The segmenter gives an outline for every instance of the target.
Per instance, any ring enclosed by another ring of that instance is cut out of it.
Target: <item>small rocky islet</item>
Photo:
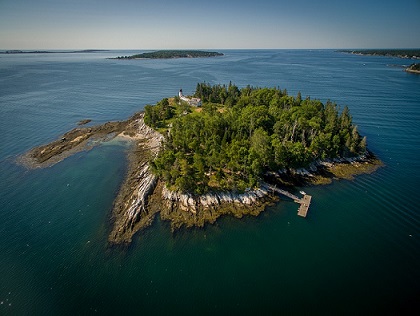
[[[410,73],[420,74],[420,63],[415,63],[411,64],[409,67],[408,66],[405,70]]]
[[[195,98],[203,97],[203,107],[198,107],[188,104],[189,97],[178,96],[160,101],[154,106],[147,106],[145,112],[136,113],[126,121],[110,122],[95,126],[79,126],[66,133],[51,143],[33,148],[18,158],[18,162],[29,168],[42,168],[50,166],[77,152],[90,149],[104,141],[119,137],[131,140],[131,148],[128,152],[128,171],[113,204],[108,242],[112,244],[129,244],[135,233],[151,225],[158,212],[162,220],[170,221],[172,232],[184,227],[204,227],[207,223],[212,224],[221,216],[230,215],[239,218],[248,215],[257,216],[269,205],[278,201],[280,197],[269,188],[274,185],[291,190],[295,186],[331,183],[332,179],[352,179],[354,175],[373,172],[383,164],[368,150],[350,155],[315,159],[298,168],[296,164],[280,168],[266,167],[259,175],[257,181],[245,183],[249,186],[245,190],[233,181],[246,181],[243,175],[228,169],[228,164],[222,171],[205,165],[203,171],[207,182],[199,184],[203,191],[186,190],[177,184],[183,183],[180,179],[182,175],[169,180],[156,168],[155,159],[161,159],[167,149],[172,128],[178,124],[177,120],[190,116],[199,116],[203,113],[229,113],[231,104],[220,104],[215,108],[213,103],[208,101],[204,94],[196,93]],[[150,113],[158,109],[163,116],[170,114],[160,111],[166,106],[171,107],[172,117],[160,121],[156,116],[154,122],[150,122]],[[294,102],[287,111],[291,110],[295,106],[302,106],[303,100],[281,94]],[[224,177],[226,185],[215,184],[216,179],[222,183],[220,176]],[[224,90],[239,91],[228,86],[222,86]],[[250,92],[256,94],[261,93],[259,87]],[[187,163],[190,158],[188,154],[183,158]],[[249,174],[250,181],[254,181],[254,174]]]

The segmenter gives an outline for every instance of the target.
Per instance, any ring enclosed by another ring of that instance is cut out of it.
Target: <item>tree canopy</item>
[[[330,101],[323,104],[320,100],[302,99],[300,92],[296,97],[288,95],[286,90],[275,88],[261,88],[248,86],[241,89],[234,85],[210,85],[206,83],[198,83],[196,89],[195,96],[203,100],[202,109],[192,108],[185,110],[186,105],[182,104],[183,110],[179,110],[180,105],[173,101],[171,106],[166,98],[156,105],[145,107],[145,123],[155,128],[166,128],[165,139],[162,150],[151,163],[154,172],[164,180],[172,189],[199,194],[214,190],[236,190],[240,191],[257,186],[266,171],[274,171],[285,168],[296,168],[308,166],[311,162],[320,159],[355,156],[366,152],[366,138],[360,136],[357,127],[353,123],[348,107],[344,107],[341,112],[336,104]]]

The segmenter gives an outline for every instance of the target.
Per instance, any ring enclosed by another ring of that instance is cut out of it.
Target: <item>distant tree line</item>
[[[405,58],[420,58],[420,49],[365,49],[363,50],[339,50],[339,52],[343,52],[355,54],[368,55],[390,56],[394,57]]]
[[[136,59],[140,58],[159,59],[182,58],[187,58],[210,57],[221,56],[224,54],[217,52],[213,52],[194,50],[163,50],[159,51],[149,52],[127,56],[120,56],[115,59]]]
[[[242,190],[257,186],[266,171],[308,166],[311,162],[320,159],[355,156],[366,152],[366,137],[361,137],[353,121],[347,106],[340,112],[336,104],[329,101],[324,104],[320,100],[302,99],[301,92],[295,97],[288,95],[286,90],[275,88],[260,88],[248,86],[241,89],[234,85],[210,85],[206,83],[198,83],[194,95],[202,99],[204,105],[200,111],[185,112],[174,116],[175,111],[164,98],[155,106],[148,106],[145,110],[145,123],[153,127],[161,127],[170,123],[172,127],[168,131],[163,149],[152,163],[153,171],[161,177],[174,189],[199,194],[214,190]]]

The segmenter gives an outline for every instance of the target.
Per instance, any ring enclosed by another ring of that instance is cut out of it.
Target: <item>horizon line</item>
[[[0,51],[23,51],[21,52],[30,51],[32,52],[37,51],[55,51],[53,52],[66,51],[64,52],[73,51],[79,52],[88,51],[105,51],[128,50],[150,50],[157,51],[176,50],[180,51],[185,50],[193,50],[191,51],[200,50],[415,50],[420,49],[420,47],[381,47],[369,48],[355,47],[327,48],[329,47],[321,48],[267,48],[261,47],[263,48],[0,48]]]

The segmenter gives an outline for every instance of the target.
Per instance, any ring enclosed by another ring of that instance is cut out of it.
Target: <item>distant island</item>
[[[404,70],[406,70],[408,72],[413,73],[420,74],[420,63],[414,63],[412,64]]]
[[[338,50],[338,52],[342,52],[347,53],[359,55],[380,56],[395,57],[409,59],[420,59],[420,49],[364,49],[362,50]]]
[[[210,57],[223,56],[223,53],[194,50],[158,50],[160,51],[149,52],[127,56],[121,56],[114,58],[110,59],[161,59],[184,58],[197,58]]]
[[[184,96],[181,91],[175,97],[162,99],[155,105],[147,105],[144,111],[135,114],[126,121],[110,122],[96,126],[77,127],[48,144],[34,148],[17,159],[28,168],[48,167],[81,150],[87,150],[103,141],[118,137],[130,140],[133,144],[128,155],[129,165],[125,179],[114,201],[111,225],[108,240],[110,244],[129,243],[136,232],[149,226],[159,212],[161,219],[170,221],[173,232],[182,227],[202,227],[207,223],[214,223],[220,216],[231,215],[240,218],[245,215],[257,216],[269,205],[278,200],[278,192],[293,189],[294,185],[325,184],[340,178],[351,179],[354,175],[372,172],[383,164],[367,148],[367,138],[360,135],[347,107],[340,110],[336,104],[329,101],[325,104],[320,101],[302,97],[300,93],[295,97],[278,88],[259,88],[248,86],[241,89],[234,85],[213,85],[198,83],[194,95]],[[78,123],[89,124],[90,120],[83,120]]]
[[[63,53],[88,53],[105,52],[109,50],[89,49],[85,49],[87,50],[64,51],[57,51],[37,50],[12,50],[0,51],[0,54],[44,54]]]

